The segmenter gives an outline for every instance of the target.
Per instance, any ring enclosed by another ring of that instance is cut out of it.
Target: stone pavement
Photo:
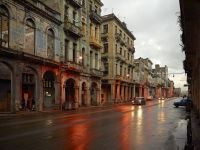
[[[191,123],[192,135],[192,139],[194,147],[194,150],[200,150],[200,119],[197,118],[194,112],[192,112],[191,115]]]

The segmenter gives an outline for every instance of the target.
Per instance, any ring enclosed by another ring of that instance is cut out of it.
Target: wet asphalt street
[[[173,108],[173,102],[179,99],[174,99],[172,100],[158,101],[156,100],[149,102],[144,106],[134,106],[130,104],[119,105],[112,107],[101,107],[86,109],[82,109],[77,111],[48,113],[35,113],[27,115],[5,116],[0,116],[0,150],[182,150],[186,141],[186,125],[187,123],[185,119],[186,113],[184,108]]]

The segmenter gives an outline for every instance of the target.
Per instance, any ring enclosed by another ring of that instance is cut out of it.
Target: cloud
[[[161,0],[128,0],[124,1],[120,0],[102,0],[104,6],[102,9],[102,14],[108,14],[113,12],[121,21],[125,21],[129,30],[133,33],[136,38],[135,45],[136,50],[135,57],[137,58],[139,57],[150,58],[154,64],[158,63],[162,66],[167,65],[169,69],[169,72],[174,73],[179,73],[184,72],[183,67],[184,54],[182,53],[180,45],[180,31],[179,26],[177,22],[177,17],[179,14],[179,5],[178,1],[170,0],[165,1]],[[183,82],[185,85],[185,81],[178,75],[174,81],[176,86],[183,87]]]

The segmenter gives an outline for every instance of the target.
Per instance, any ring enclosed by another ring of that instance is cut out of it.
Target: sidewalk
[[[191,125],[192,135],[192,139],[194,147],[194,150],[200,150],[200,119],[197,119],[195,114],[193,111],[191,114]]]
[[[118,103],[109,103],[102,105],[95,106],[81,107],[77,108],[79,109],[69,110],[52,110],[36,111],[20,111],[16,113],[8,113],[0,114],[0,117],[6,117],[23,116],[30,116],[28,115],[34,116],[35,114],[35,116],[43,114],[44,115],[64,113],[67,114],[76,114],[80,113],[80,114],[84,112],[86,113],[90,111],[93,111],[104,110],[122,105],[130,105],[133,103],[130,101],[126,101],[128,102]],[[148,101],[146,105],[143,107],[150,107],[148,106],[158,105],[159,101],[158,100],[154,100],[152,101]],[[175,99],[173,98],[169,98],[165,100],[163,101],[169,101]]]

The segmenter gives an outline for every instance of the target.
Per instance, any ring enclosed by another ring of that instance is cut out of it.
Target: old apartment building
[[[0,112],[14,112],[22,110],[25,104],[30,110],[34,105],[34,109],[40,111],[52,109],[71,109],[86,105],[96,105],[100,104],[101,76],[100,66],[101,56],[100,52],[102,48],[100,34],[100,28],[101,18],[100,16],[102,4],[100,0],[83,1],[73,0],[58,1],[54,0],[1,0],[0,5],[0,67]]]
[[[65,108],[70,109],[74,107],[94,105],[100,105],[100,92],[102,72],[100,71],[101,51],[102,47],[101,43],[100,36],[101,12],[101,7],[104,5],[98,0],[87,1],[69,0],[65,0],[61,5],[62,9],[62,13],[63,27],[64,31],[62,36],[63,40],[63,48],[61,62],[61,81],[62,85],[61,98],[62,103],[65,102]],[[75,104],[75,106],[72,105]]]
[[[114,14],[110,14],[102,17],[103,19],[101,36],[103,44],[102,57],[102,66],[104,75],[102,81],[102,91],[101,98],[103,102],[113,103],[114,102],[122,102],[127,101],[134,97],[135,96],[134,91],[135,93],[134,70],[133,72],[134,66],[134,54],[135,50],[134,45],[135,38],[133,34],[129,31],[125,23],[120,21]]]
[[[40,1],[36,1],[6,0],[2,0],[0,3],[0,33],[1,37],[0,50],[1,55],[0,60],[0,78],[0,112],[14,112],[20,109],[22,103],[34,99],[37,110],[42,110],[49,106],[51,100],[53,104],[59,104],[59,90],[60,84],[58,80],[60,55],[60,42],[61,44],[60,33],[61,17],[60,13],[52,9]]]
[[[135,70],[134,68],[135,74],[135,80],[137,84],[136,85],[136,96],[148,98],[146,97],[150,96],[155,97],[155,84],[153,76],[152,68],[152,64],[153,64],[150,59],[146,58],[145,59],[140,57],[141,58],[135,59],[134,65],[135,63]]]
[[[194,107],[195,113],[196,111],[198,118],[200,115],[200,65],[200,43],[199,45],[200,37],[200,4],[198,0],[193,0],[189,1],[185,0],[180,0],[180,9],[181,11],[180,22],[182,33],[181,37],[182,39],[182,49],[185,54],[186,57],[183,63],[185,71],[187,74],[187,78],[189,95],[193,101]]]

